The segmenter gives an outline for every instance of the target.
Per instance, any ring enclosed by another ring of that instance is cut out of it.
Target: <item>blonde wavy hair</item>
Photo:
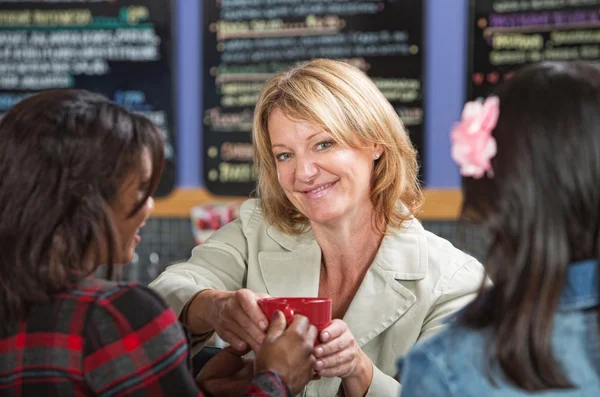
[[[380,232],[385,233],[387,226],[399,228],[403,222],[420,211],[424,199],[418,180],[418,169],[417,154],[397,113],[372,81],[360,70],[344,62],[324,59],[316,59],[308,62],[301,63],[271,78],[261,90],[255,110],[253,125],[254,159],[258,177],[257,191],[266,220],[288,234],[299,234],[307,227],[308,219],[289,201],[279,183],[268,128],[268,120],[274,109],[280,109],[288,118],[314,123],[330,133],[337,143],[358,149],[374,144],[382,145],[383,155],[375,162],[371,198],[377,219],[373,219],[374,225]],[[398,205],[398,200],[404,204],[404,208]]]

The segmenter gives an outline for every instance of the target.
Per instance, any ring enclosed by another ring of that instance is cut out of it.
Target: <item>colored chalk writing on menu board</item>
[[[204,184],[211,192],[219,195],[246,196],[253,192],[256,177],[252,162],[251,128],[254,108],[258,94],[266,79],[298,62],[318,58],[330,58],[342,60],[356,66],[368,74],[394,107],[408,129],[417,148],[423,147],[423,100],[422,96],[423,56],[423,0],[206,0],[204,8],[203,131]]]
[[[472,99],[488,95],[498,83],[508,78],[522,65],[541,61],[600,60],[600,0],[471,0],[471,38],[469,97]]]
[[[173,96],[172,89],[172,43],[171,0],[0,0],[0,116],[16,103],[33,93],[48,89],[61,88],[78,88],[97,92],[133,111],[144,114],[160,127],[165,139],[166,159],[164,172],[155,196],[165,196],[171,192],[175,183],[175,159],[172,123]]]

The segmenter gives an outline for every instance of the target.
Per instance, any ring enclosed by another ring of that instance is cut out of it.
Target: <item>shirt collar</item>
[[[600,300],[599,294],[598,275],[598,262],[595,260],[587,260],[585,261],[571,263],[568,268],[565,284],[560,298],[559,309],[563,311],[581,310],[591,308],[598,305]]]

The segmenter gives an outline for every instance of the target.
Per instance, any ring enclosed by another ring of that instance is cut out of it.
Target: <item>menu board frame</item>
[[[177,54],[177,45],[179,38],[176,21],[176,3],[170,0],[130,0],[124,5],[107,1],[109,7],[121,7],[139,5],[144,7],[147,3],[158,2],[157,8],[163,8],[160,3],[164,3],[164,8],[168,9],[169,16],[165,21],[169,24],[163,32],[168,32],[168,44],[163,43],[165,37],[158,34],[161,40],[160,46],[164,46],[164,52],[166,56],[158,61],[165,64],[165,68],[168,72],[168,90],[169,100],[165,100],[166,105],[159,108],[165,112],[167,135],[167,146],[172,152],[172,156],[169,160],[165,159],[165,164],[160,182],[154,195],[157,198],[162,198],[171,194],[177,187],[177,171],[178,153],[177,146],[179,139],[179,127],[176,112],[179,92],[177,78],[178,63]],[[6,1],[0,0],[0,10],[7,9],[37,9],[45,7],[60,9],[86,7],[85,1],[75,1],[62,2],[58,0],[57,2],[31,1],[21,3],[10,0]],[[40,90],[21,90],[32,93],[53,89],[50,87]],[[105,5],[100,2],[89,3],[99,8]],[[74,85],[72,88],[76,89],[80,88],[97,91],[91,88]],[[100,92],[111,100],[115,99],[104,92]],[[15,92],[15,90],[0,90],[0,92]],[[4,29],[0,25],[0,31]],[[28,32],[32,30],[22,29]],[[109,76],[114,72],[110,71]],[[115,90],[114,94],[119,90]]]
[[[213,0],[207,0],[202,7],[202,27],[203,31],[201,43],[203,53],[202,76],[201,74],[203,93],[201,113],[203,133],[201,141],[201,148],[203,165],[202,170],[202,178],[204,185],[212,194],[230,196],[251,196],[255,194],[255,181],[230,184],[213,180],[220,174],[214,169],[224,161],[216,162],[210,159],[220,155],[219,143],[210,143],[207,137],[211,132],[211,127],[207,126],[204,120],[207,116],[205,112],[213,107],[207,104],[206,97],[212,95],[218,97],[220,95],[209,90],[215,91],[214,77],[210,79],[210,71],[215,65],[215,49],[210,47],[216,44],[215,34],[211,29],[210,24],[219,20],[214,16],[215,8]],[[418,44],[420,57],[418,67],[419,97],[413,102],[398,103],[397,101],[391,101],[396,108],[414,109],[418,106],[421,113],[419,122],[406,127],[410,134],[410,138],[418,150],[419,172],[419,178],[422,182],[425,171],[426,143],[427,103],[426,99],[427,95],[426,67],[428,59],[427,48],[427,15],[426,8],[428,3],[424,0],[410,0],[414,3],[419,3],[420,13],[419,20],[411,19],[411,30],[412,34],[418,30],[419,37],[415,39],[409,38],[406,44]],[[412,75],[408,76],[400,74],[396,76],[378,75],[372,76],[367,73],[371,78],[398,78],[413,79]],[[397,30],[403,30],[404,25],[398,24]],[[369,55],[355,55],[355,57],[363,57],[368,59]],[[249,136],[244,142],[251,144],[251,137]],[[243,139],[231,138],[232,141],[241,142]],[[386,25],[381,31],[393,29]],[[356,30],[360,30],[361,25],[356,25]],[[215,174],[211,182],[211,172]],[[366,29],[369,33],[374,30]],[[212,8],[213,15],[209,14]],[[390,0],[392,4],[396,0]],[[390,55],[394,57],[398,55]]]

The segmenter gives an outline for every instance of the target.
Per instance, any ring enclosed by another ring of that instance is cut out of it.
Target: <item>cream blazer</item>
[[[373,263],[364,278],[343,319],[348,325],[358,343],[374,364],[374,376],[367,396],[398,396],[399,384],[395,379],[397,358],[404,355],[418,341],[440,331],[448,317],[471,301],[481,283],[484,272],[480,263],[454,247],[447,241],[425,230],[417,220],[411,220],[400,230],[395,230],[384,237]],[[248,289],[273,296],[299,296],[316,297],[318,293],[321,261],[321,250],[310,230],[299,236],[284,234],[265,222],[258,200],[251,199],[245,202],[240,209],[240,218],[217,231],[203,244],[195,248],[188,262],[170,266],[150,285],[179,316],[186,303],[198,292],[205,289],[228,290]],[[301,396],[313,397],[342,396],[341,378],[324,378],[308,384]],[[201,345],[194,348],[194,353],[201,349]]]

